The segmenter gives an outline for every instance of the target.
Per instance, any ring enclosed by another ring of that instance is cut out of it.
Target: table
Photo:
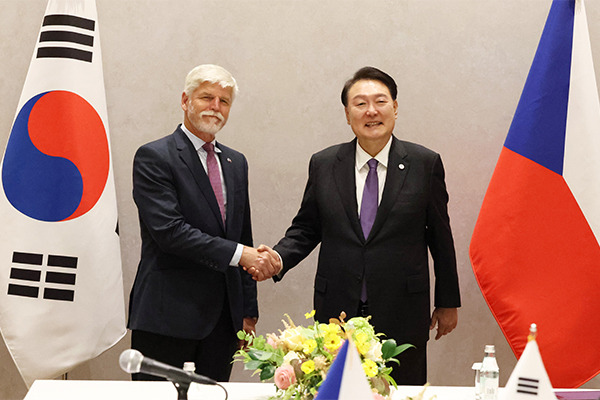
[[[155,400],[177,400],[177,391],[170,382],[162,381],[145,382],[135,381],[89,381],[67,380],[36,380],[23,400],[107,400],[130,400],[134,399]],[[266,400],[275,393],[275,387],[273,383],[248,383],[230,382],[221,384],[226,388],[229,395],[229,400]],[[474,387],[431,386],[426,389],[424,400],[428,400],[435,395],[437,400],[474,400]],[[225,396],[223,389],[217,386],[213,386],[192,384],[188,393],[188,400],[224,400]],[[414,396],[423,390],[423,386],[399,386],[398,391],[394,393],[392,400],[403,400],[408,396]],[[577,390],[576,392],[584,392],[584,390]]]

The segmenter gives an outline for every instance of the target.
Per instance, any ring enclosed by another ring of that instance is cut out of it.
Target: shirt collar
[[[205,150],[201,148],[206,142],[199,138],[189,131],[185,125],[186,124],[181,124],[180,127],[182,130],[190,140],[192,143],[196,151],[199,151],[200,149]],[[214,148],[215,153],[220,153],[221,151],[216,145],[216,138],[213,142]]]
[[[389,156],[391,145],[392,138],[391,136],[386,144],[378,154],[373,157],[366,152],[357,142],[356,147],[356,167],[358,171],[363,168],[371,158],[375,158],[378,162],[378,163],[387,168],[388,164]]]

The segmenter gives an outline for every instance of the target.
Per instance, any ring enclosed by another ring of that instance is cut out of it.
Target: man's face
[[[224,88],[218,83],[203,82],[189,97],[183,92],[181,105],[184,112],[184,121],[186,126],[195,135],[206,141],[210,141],[214,139],[214,135],[224,126],[227,121],[232,101],[232,96],[233,88],[229,87]]]
[[[394,128],[397,115],[397,109],[398,105],[397,101],[392,99],[390,92],[386,85],[379,81],[375,80],[360,80],[350,87],[347,94],[347,98],[348,104],[345,109],[347,121],[350,126],[357,137],[359,142],[365,149],[364,143],[386,143],[392,134]]]

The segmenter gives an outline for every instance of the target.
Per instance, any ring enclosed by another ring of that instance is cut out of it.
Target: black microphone
[[[128,373],[144,373],[165,378],[175,383],[186,384],[193,382],[204,384],[217,385],[216,381],[212,379],[192,372],[188,372],[164,363],[143,356],[139,351],[132,349],[127,349],[120,354],[119,363],[122,369]]]

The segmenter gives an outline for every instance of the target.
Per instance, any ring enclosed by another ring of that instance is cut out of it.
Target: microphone
[[[121,368],[128,373],[138,373],[140,372],[165,378],[175,383],[186,384],[193,382],[201,384],[217,385],[216,381],[212,379],[192,372],[188,372],[164,363],[143,356],[141,352],[133,349],[127,349],[120,354],[119,363]]]

